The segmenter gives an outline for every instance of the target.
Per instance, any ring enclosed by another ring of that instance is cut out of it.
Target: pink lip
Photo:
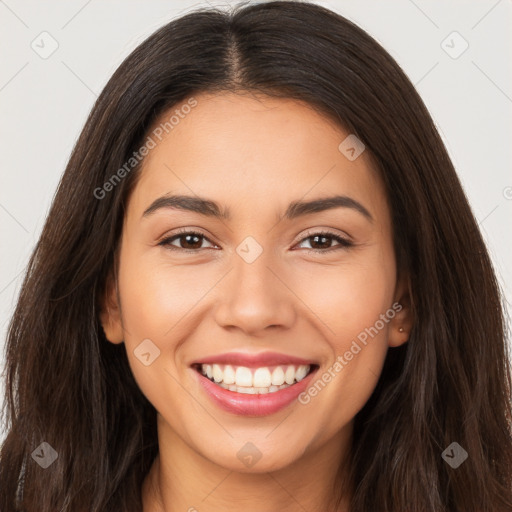
[[[207,394],[221,409],[234,414],[246,416],[262,416],[272,414],[284,408],[293,402],[310,384],[312,379],[318,368],[314,368],[306,377],[299,382],[276,392],[263,394],[244,394],[228,390],[219,386],[197,371],[194,371],[200,383]]]
[[[272,352],[264,352],[256,354],[250,354],[238,352],[231,352],[208,357],[195,361],[190,365],[209,364],[227,364],[239,366],[243,366],[252,368],[292,364],[293,365],[313,365],[315,362],[280,353]]]

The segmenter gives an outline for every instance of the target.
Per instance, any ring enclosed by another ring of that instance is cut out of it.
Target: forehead
[[[369,151],[364,151],[354,160],[350,160],[340,148],[340,144],[351,134],[307,104],[290,99],[272,98],[263,95],[225,93],[217,94],[204,93],[194,96],[195,107],[182,108],[190,103],[188,99],[164,113],[148,133],[155,143],[144,160],[140,177],[130,201],[130,207],[142,211],[156,198],[165,194],[185,194],[211,198],[227,206],[234,216],[239,208],[240,215],[263,214],[263,209],[283,210],[290,201],[323,197],[337,193],[350,196],[365,204],[375,218],[387,217],[387,205],[383,187]]]

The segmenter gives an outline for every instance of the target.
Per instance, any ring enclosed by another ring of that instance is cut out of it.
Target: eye
[[[157,244],[173,250],[179,250],[187,252],[198,252],[201,247],[203,239],[209,241],[201,232],[184,230],[164,239]],[[314,252],[326,252],[332,250],[347,248],[354,245],[351,241],[334,233],[326,231],[322,231],[313,233],[302,239],[300,243],[307,241],[312,240],[312,245],[318,245],[321,247],[312,247],[306,250]],[[330,247],[333,240],[338,243],[338,246]],[[178,240],[179,246],[172,244]]]
[[[188,231],[184,230],[170,237],[168,237],[159,242],[158,245],[166,247],[172,250],[180,250],[188,252],[197,252],[201,248],[202,240],[208,240],[203,234],[198,232],[192,231]],[[174,245],[171,243],[178,239],[179,246]]]
[[[300,244],[308,240],[313,240],[312,245],[319,245],[322,247],[311,247],[310,249],[306,248],[307,250],[315,252],[326,252],[332,250],[342,249],[350,247],[354,245],[352,242],[347,239],[328,231],[324,231],[311,234],[301,240]],[[340,245],[334,247],[330,247],[332,240],[336,241]]]

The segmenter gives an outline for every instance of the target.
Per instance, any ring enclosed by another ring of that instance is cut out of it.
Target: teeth
[[[242,386],[251,387],[253,384],[253,379],[252,374],[250,369],[246,367],[237,367],[235,374],[235,382],[237,386]],[[214,365],[214,367],[216,366],[218,365]]]
[[[222,387],[231,391],[248,394],[263,394],[272,393],[285,388],[290,386],[285,384],[278,386],[273,385],[269,387],[247,387],[232,385],[228,385],[222,382],[217,384]]]
[[[223,376],[223,382],[228,385],[235,384],[235,372],[232,366],[230,365],[226,365],[224,369]]]
[[[304,379],[307,374],[309,370],[306,366],[302,365],[303,366],[299,366],[295,374],[295,379],[296,377],[297,382],[299,382],[303,379]]]
[[[201,367],[201,372],[211,380],[225,388],[234,391],[252,394],[273,392],[303,380],[310,370],[310,365],[301,365],[297,366],[292,365],[282,366],[277,366],[272,368],[264,367],[253,369],[247,367],[239,366],[212,364],[203,364]],[[242,387],[242,391],[238,390]]]
[[[294,380],[295,376],[295,370],[293,366],[288,366],[285,373],[285,382],[288,384],[292,384]]]
[[[272,385],[278,386],[283,384],[285,380],[285,374],[282,368],[278,366],[279,367],[276,367],[272,373],[271,381]]]
[[[255,387],[269,387],[272,383],[271,373],[268,368],[258,368],[254,373],[253,381],[252,385]]]
[[[223,381],[223,372],[219,366],[214,364],[213,367],[213,377],[214,381],[218,383]]]

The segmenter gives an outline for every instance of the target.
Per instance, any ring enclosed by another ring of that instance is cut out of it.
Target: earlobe
[[[100,321],[107,340],[114,344],[118,344],[124,342],[124,336],[121,317],[120,307],[118,297],[117,287],[113,277],[110,273],[105,288],[104,294],[101,302],[100,315]]]
[[[388,345],[391,347],[398,347],[409,341],[410,334],[412,327],[412,323],[410,319],[410,310],[408,306],[400,304],[402,308],[391,321],[390,324],[388,339]]]
[[[410,287],[408,279],[403,279],[399,287],[397,287],[397,292],[395,296],[396,312],[390,323],[388,334],[388,345],[391,347],[397,347],[402,345],[408,341],[413,325],[413,315],[410,297]]]

